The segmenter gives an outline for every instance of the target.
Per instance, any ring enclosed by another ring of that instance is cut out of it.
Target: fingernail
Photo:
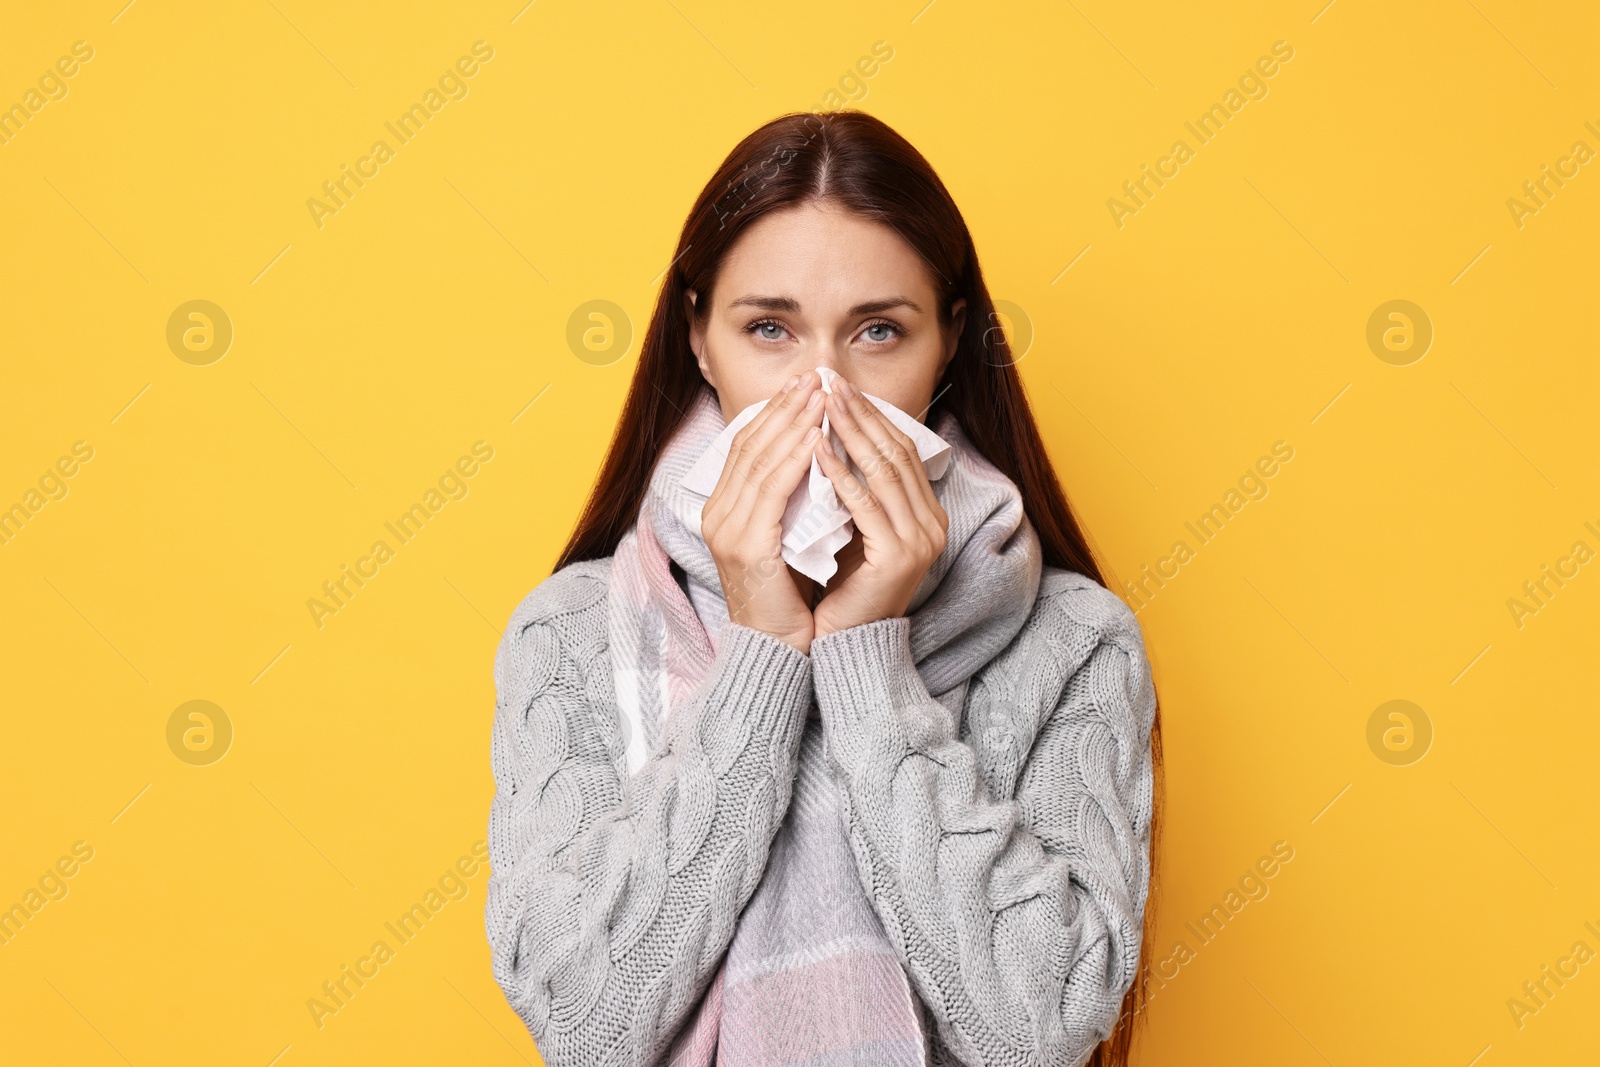
[[[820,432],[820,427],[813,426],[804,434],[803,442],[808,444],[817,438]]]
[[[851,397],[855,395],[856,391],[854,387],[846,380],[841,377],[835,379],[834,390],[846,397]]]
[[[807,410],[814,410],[822,401],[824,394],[819,390],[812,393],[806,404]]]
[[[800,375],[793,375],[788,380],[783,387],[783,392],[791,391],[800,381]]]

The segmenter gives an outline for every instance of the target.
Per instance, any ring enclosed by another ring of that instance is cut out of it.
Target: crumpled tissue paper
[[[823,585],[837,572],[835,554],[851,540],[855,528],[849,511],[839,500],[828,477],[813,456],[809,472],[789,498],[781,523],[783,559],[794,569]],[[714,440],[680,481],[689,490],[708,497],[715,488],[727,461],[733,437],[770,401],[764,399],[740,411]],[[911,415],[880,398],[862,393],[913,441],[931,482],[942,478],[950,463],[951,445]],[[844,458],[852,473],[865,485],[867,480],[823,415],[821,428],[836,456]],[[836,372],[826,367],[817,367],[822,391],[831,393]]]

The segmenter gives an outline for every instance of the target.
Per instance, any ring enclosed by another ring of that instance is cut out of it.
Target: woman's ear
[[[967,301],[964,297],[955,301],[951,309],[951,321],[946,339],[945,350],[939,369],[941,377],[957,350],[964,330]]]
[[[718,388],[705,352],[705,332],[703,324],[698,320],[695,313],[698,294],[692,288],[685,291],[685,314],[689,324],[689,338],[691,349],[694,354],[702,376],[713,389]]]

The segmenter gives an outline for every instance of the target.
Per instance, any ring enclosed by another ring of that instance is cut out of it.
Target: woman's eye
[[[766,320],[753,323],[746,327],[746,332],[751,332],[764,340],[773,341],[782,340],[784,333],[784,326],[774,321]]]
[[[896,328],[888,323],[881,322],[870,325],[864,332],[868,340],[879,343],[885,342],[893,339],[897,334]]]

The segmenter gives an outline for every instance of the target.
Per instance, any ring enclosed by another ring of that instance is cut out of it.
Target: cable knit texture
[[[619,704],[610,651],[608,559],[572,564],[546,579],[516,609],[495,658],[497,709],[490,751],[497,788],[488,820],[491,863],[486,920],[494,975],[552,1067],[660,1064],[704,1004],[746,909],[781,891],[765,868],[786,845],[791,794],[830,791],[862,888],[927,1017],[931,1064],[1077,1066],[1110,1032],[1137,966],[1149,870],[1154,692],[1139,626],[1123,601],[1086,576],[1036,563],[1020,613],[985,604],[982,566],[963,562],[961,551],[993,514],[957,533],[953,510],[951,545],[919,589],[909,613],[814,639],[809,656],[762,632],[721,620],[713,659],[701,683],[660,726],[643,766],[628,774],[628,720]],[[709,597],[703,561],[674,554],[699,604]],[[978,458],[950,418],[936,429],[959,444],[955,465]]]

